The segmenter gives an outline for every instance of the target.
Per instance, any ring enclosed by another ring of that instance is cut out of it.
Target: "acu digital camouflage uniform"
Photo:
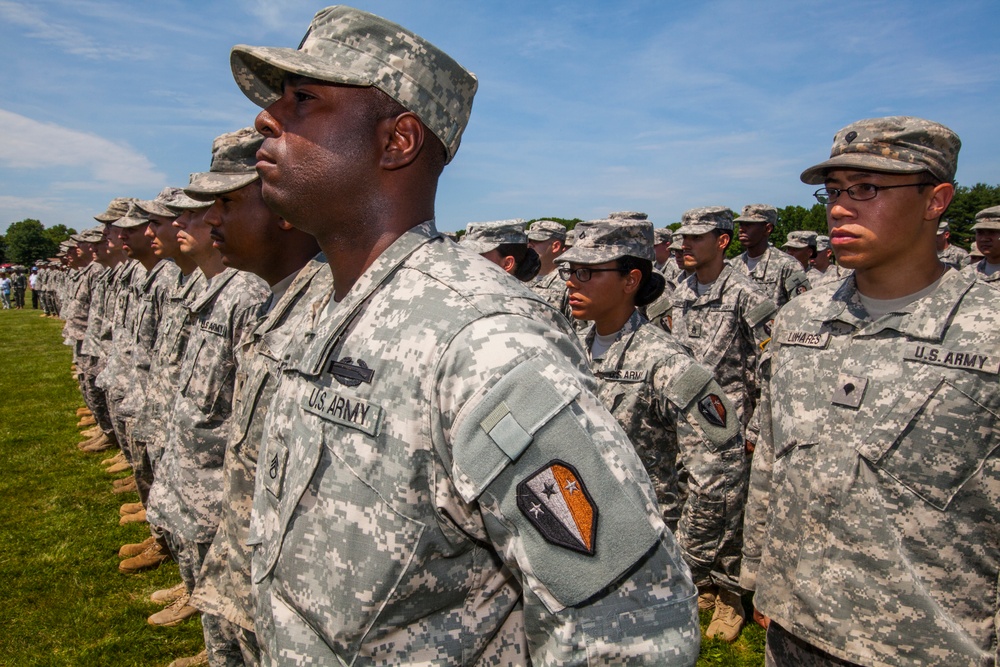
[[[1000,609],[995,592],[1000,570],[1000,382],[1000,317],[995,293],[963,273],[948,271],[933,294],[872,323],[860,302],[854,278],[810,292],[781,309],[768,350],[771,379],[763,387],[760,410],[761,433],[754,456],[746,520],[742,585],[756,589],[755,605],[781,627],[832,655],[866,665],[996,665]]]
[[[961,270],[970,263],[970,257],[968,252],[954,244],[949,242],[949,245],[942,251],[938,251],[938,259],[943,263],[948,265],[957,270]],[[950,233],[950,222],[942,220],[939,224],[938,231],[938,235],[942,235],[945,233]]]
[[[240,641],[245,664],[259,664],[259,650],[254,633],[255,600],[252,594],[251,573],[252,550],[247,544],[259,452],[265,418],[279,379],[284,350],[300,332],[294,322],[314,301],[332,290],[332,277],[324,255],[320,254],[302,269],[279,300],[271,307],[270,300],[254,308],[255,312],[246,328],[237,353],[237,377],[234,391],[232,425],[223,463],[222,515],[216,535],[208,552],[191,603],[202,611],[222,617],[243,629],[244,633]]]
[[[441,239],[430,221],[409,231],[383,252],[338,304],[330,298],[314,306],[311,320],[297,325],[300,344],[286,349],[283,374],[265,424],[250,540],[256,546],[252,571],[259,599],[257,631],[267,663],[426,664],[582,664],[589,660],[617,664],[694,664],[699,640],[693,584],[673,537],[664,527],[648,478],[622,430],[595,398],[596,387],[574,333],[560,315],[513,281],[497,281],[495,265]],[[553,523],[553,513],[569,523]]]
[[[242,334],[250,308],[266,298],[268,288],[255,276],[230,268],[212,278],[203,292],[190,306],[191,332],[179,373],[178,393],[163,416],[167,431],[163,449],[159,456],[147,507],[147,520],[162,529],[181,570],[181,575],[189,593],[193,590],[205,553],[215,534],[221,512],[222,494],[221,469],[230,422],[235,374],[234,347]]]
[[[810,282],[797,260],[769,244],[761,256],[754,258],[757,262],[751,271],[749,264],[752,260],[746,251],[731,261],[732,267],[751,278],[772,300],[779,308],[795,296],[809,289]],[[743,207],[741,214],[734,222],[737,224],[749,222],[759,222],[773,226],[777,224],[777,209],[772,206],[760,204],[751,204]]]
[[[825,271],[819,271],[817,267],[811,266],[806,275],[809,280],[811,288],[831,282],[842,280],[853,273],[851,269],[846,269],[832,262],[831,262]],[[829,236],[821,235],[816,236],[817,252],[821,253],[830,250],[830,241]]]
[[[558,276],[558,271],[554,269],[550,273],[538,276],[530,282],[528,286],[554,308],[565,313],[568,308],[566,283]],[[566,228],[560,223],[549,220],[540,220],[533,223],[528,231],[528,241],[549,241],[555,239],[562,241],[565,246],[567,233]]]
[[[671,332],[679,342],[692,352],[694,358],[713,371],[713,375],[735,406],[741,423],[745,426],[751,419],[758,391],[757,380],[757,368],[760,351],[770,336],[770,323],[776,310],[774,303],[746,276],[726,264],[708,292],[700,297],[697,293],[697,275],[693,274],[677,288],[673,295],[671,307]]]
[[[991,286],[1000,289],[1000,271],[996,271],[991,274],[986,273],[988,259],[984,258],[976,262],[963,269],[978,280]],[[995,206],[983,210],[977,213],[973,230],[979,229],[1000,230],[1000,206]]]

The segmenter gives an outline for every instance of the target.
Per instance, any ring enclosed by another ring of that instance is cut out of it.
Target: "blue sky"
[[[480,87],[461,149],[442,179],[436,208],[440,228],[453,231],[472,221],[549,216],[597,218],[616,210],[644,210],[658,227],[677,221],[684,210],[697,206],[759,203],[812,205],[812,187],[799,183],[798,173],[827,156],[835,130],[859,118],[899,114],[923,116],[951,126],[964,140],[957,177],[960,184],[1000,183],[1000,39],[1000,4],[993,0],[947,3],[922,1],[821,3],[801,0],[760,2],[581,1],[577,2],[358,0],[354,5],[401,23],[444,49],[479,77]],[[10,223],[28,217],[83,229],[115,195],[151,198],[165,185],[185,186],[189,172],[208,170],[212,138],[251,123],[258,109],[235,87],[229,67],[228,50],[237,43],[295,47],[320,3],[285,0],[128,2],[116,0],[0,0],[0,128],[0,234]]]

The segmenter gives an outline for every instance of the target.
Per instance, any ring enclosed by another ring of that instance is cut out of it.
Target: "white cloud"
[[[27,29],[27,36],[49,43],[70,54],[96,60],[134,58],[136,54],[127,52],[118,45],[103,45],[85,32],[49,16],[34,6],[8,0],[0,0],[0,17],[12,25],[17,25]]]
[[[74,130],[50,123],[43,123],[0,108],[0,125],[5,128],[6,140],[0,143],[0,167],[23,169],[44,169],[58,167],[72,168],[89,175],[90,179],[111,185],[135,187],[157,187],[167,179],[146,157],[125,144],[117,143],[96,135]]]

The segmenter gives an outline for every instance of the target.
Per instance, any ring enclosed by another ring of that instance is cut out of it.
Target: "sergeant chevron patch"
[[[595,554],[598,509],[577,472],[570,464],[557,460],[553,460],[517,485],[517,504],[520,510],[547,542],[590,556]]]

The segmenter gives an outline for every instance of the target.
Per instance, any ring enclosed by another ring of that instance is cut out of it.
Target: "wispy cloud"
[[[9,23],[27,29],[27,36],[53,45],[69,54],[95,60],[118,60],[132,57],[135,55],[122,49],[119,44],[103,44],[76,27],[48,15],[36,6],[10,0],[0,0],[0,18]]]
[[[107,184],[131,187],[155,187],[166,181],[165,176],[144,156],[125,144],[117,143],[96,135],[74,130],[50,123],[40,122],[0,108],[0,125],[5,128],[6,140],[0,143],[0,166],[21,169],[43,169],[57,167],[69,167],[85,173],[93,180]]]

